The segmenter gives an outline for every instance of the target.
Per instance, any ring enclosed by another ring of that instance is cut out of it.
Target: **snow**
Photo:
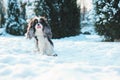
[[[81,35],[59,39],[53,39],[54,45],[55,45],[54,49],[58,56],[56,57],[41,55],[38,53],[34,51],[34,39],[30,40],[29,40],[22,36],[16,36],[6,35],[0,36],[0,80],[120,80],[120,51],[119,53],[120,43],[118,42],[100,42],[102,38],[97,35],[93,34],[94,35],[82,35],[81,33]]]
[[[120,49],[120,43],[118,42],[101,42],[102,38],[103,37],[98,36],[93,29],[93,24],[89,25],[89,21],[87,25],[88,26],[83,27],[81,31],[84,33],[85,31],[91,32],[91,35],[85,35],[81,34],[77,36],[61,38],[62,39],[52,39],[52,40],[54,44],[54,50],[58,55],[57,57],[42,55],[41,55],[37,52],[34,51],[34,47],[35,47],[34,43],[34,39],[30,40],[27,39],[23,36],[13,36],[9,35],[4,32],[5,29],[0,29],[0,80],[120,80],[120,52],[119,47]],[[29,6],[28,7],[28,14],[32,12],[33,7]],[[92,12],[90,15],[90,19],[93,18]],[[31,17],[31,14],[26,17]],[[106,9],[104,6],[104,10]],[[96,20],[100,18],[98,16],[98,18]],[[103,17],[104,19],[104,16],[100,16]]]
[[[118,6],[120,9],[120,0]]]

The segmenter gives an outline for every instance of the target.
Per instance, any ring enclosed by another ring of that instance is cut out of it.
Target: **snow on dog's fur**
[[[36,41],[36,44],[35,42],[37,50],[41,53],[39,54],[45,54],[51,56],[52,55],[56,56],[57,55],[52,53],[54,53],[53,48],[53,43],[51,39],[52,38],[52,34],[51,29],[48,23],[46,18],[44,17],[40,17],[42,16],[38,17],[34,17],[33,20],[32,18],[28,24],[28,26],[26,34],[27,38],[31,39],[32,38],[34,37]]]

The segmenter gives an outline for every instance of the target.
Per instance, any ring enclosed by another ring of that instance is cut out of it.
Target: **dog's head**
[[[44,17],[35,17],[30,21],[29,26],[29,27],[34,29],[34,31],[35,33],[35,30],[40,29],[45,29],[43,28],[48,26],[47,21],[48,20]]]
[[[39,30],[37,31],[42,30],[44,34],[44,35],[49,37],[50,39],[52,36],[52,34],[51,29],[48,23],[46,18],[44,17],[40,17],[42,16],[38,17],[34,17],[33,20],[32,18],[28,24],[27,33],[27,37],[31,39],[31,38],[35,36],[36,29],[37,30]]]

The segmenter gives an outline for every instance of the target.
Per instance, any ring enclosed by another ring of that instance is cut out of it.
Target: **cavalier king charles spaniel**
[[[26,36],[28,39],[35,38],[35,42],[37,51],[41,54],[44,55],[44,54],[50,56],[57,56],[57,54],[54,54],[54,52],[53,47],[54,47],[53,43],[51,39],[52,39],[52,35],[51,28],[48,23],[46,18],[44,17],[43,17],[39,16],[41,17],[36,17],[32,18],[28,24],[27,33],[26,31]]]

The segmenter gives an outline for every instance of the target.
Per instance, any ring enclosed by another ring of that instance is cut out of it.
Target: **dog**
[[[26,33],[26,37],[29,39],[34,38],[35,40],[36,48],[39,53],[43,55],[53,56],[57,56],[57,54],[54,54],[54,50],[53,49],[54,45],[51,39],[52,39],[52,34],[50,25],[48,23],[47,19],[45,17],[39,16],[40,17],[36,17],[32,18],[28,24],[27,32]]]

